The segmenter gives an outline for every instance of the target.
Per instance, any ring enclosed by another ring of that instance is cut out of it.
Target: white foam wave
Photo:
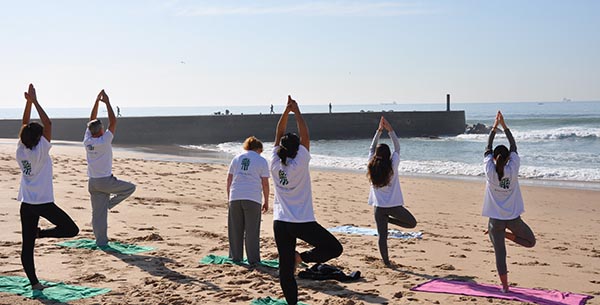
[[[538,156],[546,161],[546,166],[521,166],[520,177],[539,180],[554,180],[600,182],[600,171],[597,167],[595,161],[600,161],[600,155],[591,153],[571,155],[565,152],[557,155]],[[410,174],[439,175],[450,176],[484,176],[482,162],[469,163],[456,161],[426,160],[401,160],[399,167],[399,173]],[[329,151],[322,153],[312,153],[311,167],[326,168],[348,170],[366,171],[366,156],[334,156]],[[188,148],[224,152],[233,156],[244,151],[240,142],[228,142],[215,145],[187,146]],[[580,161],[582,157],[586,158],[588,166],[580,166],[566,167],[563,165],[576,158]],[[269,160],[270,156],[269,148],[272,147],[272,143],[263,143],[266,149],[262,156]],[[561,157],[556,160],[552,157]]]
[[[600,139],[600,128],[595,128],[589,127],[580,126],[576,127],[566,127],[545,129],[541,129],[526,131],[513,131],[513,135],[518,144],[519,141],[534,142],[552,140],[577,139]],[[462,134],[455,137],[454,140],[468,141],[485,142],[488,138],[488,134]],[[495,137],[500,139],[505,138],[505,134],[499,133]]]

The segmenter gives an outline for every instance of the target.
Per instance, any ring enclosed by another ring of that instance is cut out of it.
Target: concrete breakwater
[[[246,137],[253,135],[264,141],[273,141],[275,130],[280,114],[264,114],[260,115],[217,115],[195,116],[139,117],[119,117],[114,144],[163,145],[177,144],[181,145],[198,144],[213,144],[232,141],[243,141]],[[371,138],[378,125],[379,120],[382,114],[389,120],[400,137],[423,137],[454,136],[465,132],[465,111],[415,111],[413,112],[368,112],[346,113],[309,113],[303,115],[309,127],[310,135],[312,140],[351,139],[360,139]],[[87,118],[64,119],[53,119],[53,140],[81,141],[85,130]],[[21,120],[0,120],[0,138],[17,138]],[[293,115],[289,116],[288,131],[296,133],[296,123]],[[101,118],[105,125],[109,123],[106,118]]]

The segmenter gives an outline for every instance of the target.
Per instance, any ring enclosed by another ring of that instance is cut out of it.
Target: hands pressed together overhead
[[[378,129],[379,131],[383,131],[384,129],[388,131],[389,132],[393,131],[393,129],[390,123],[382,116],[380,120]]]
[[[97,97],[96,101],[100,101],[106,104],[109,104],[109,98],[103,88],[99,93]]]

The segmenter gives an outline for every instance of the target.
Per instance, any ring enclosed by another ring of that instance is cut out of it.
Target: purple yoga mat
[[[513,300],[534,303],[542,305],[584,305],[588,299],[594,298],[592,296],[552,290],[544,290],[525,288],[511,287],[509,293],[503,293],[500,286],[470,282],[456,281],[435,279],[410,289],[416,291],[453,294],[472,296],[477,296]]]

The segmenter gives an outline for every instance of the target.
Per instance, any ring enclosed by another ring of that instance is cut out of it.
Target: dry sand
[[[38,239],[35,258],[38,278],[84,286],[112,288],[110,293],[73,302],[69,304],[196,304],[249,303],[251,299],[268,296],[283,298],[275,271],[261,268],[253,270],[233,265],[200,265],[198,260],[210,253],[228,255],[226,190],[226,165],[148,160],[147,154],[118,151],[115,155],[114,175],[137,184],[137,192],[109,213],[109,236],[111,240],[156,247],[157,251],[128,256],[55,246],[57,239]],[[390,256],[397,268],[387,268],[381,263],[376,237],[336,234],[345,248],[342,256],[329,262],[348,271],[360,270],[364,278],[355,283],[298,281],[300,300],[309,304],[519,304],[519,302],[441,294],[412,292],[408,289],[433,277],[470,279],[484,283],[497,283],[492,245],[484,232],[488,220],[480,215],[484,182],[401,177],[406,206],[418,220],[417,230],[424,232],[423,240],[389,240]],[[527,212],[522,216],[535,232],[538,242],[535,248],[527,249],[510,243],[508,247],[509,282],[523,287],[552,289],[595,295],[587,304],[600,304],[600,192],[593,191],[525,186],[522,189]],[[372,209],[367,205],[368,185],[365,174],[314,170],[312,176],[315,213],[319,223],[326,227],[348,224],[374,228]],[[72,217],[82,230],[79,237],[93,238],[90,222],[91,210],[87,188],[85,151],[77,145],[55,145],[51,152],[54,162],[55,202]],[[0,143],[0,198],[3,208],[0,212],[0,274],[24,276],[20,261],[20,237],[19,203],[15,200],[21,176],[14,158],[15,140],[5,140]],[[261,231],[261,248],[263,260],[277,258],[272,229],[272,216],[270,212],[264,216]],[[0,304],[53,304],[0,293]],[[308,248],[300,242],[299,249]],[[41,226],[50,225],[42,220]]]

